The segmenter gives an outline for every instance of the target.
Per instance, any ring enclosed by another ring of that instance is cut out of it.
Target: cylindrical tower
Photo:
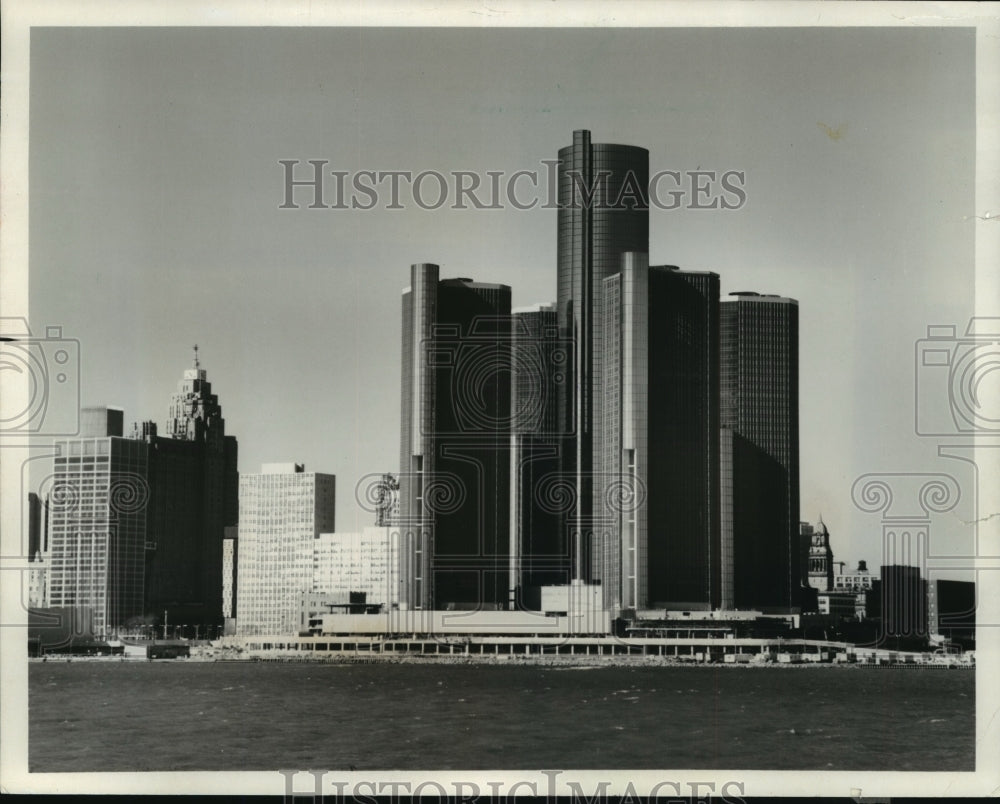
[[[572,145],[559,150],[558,270],[557,313],[561,337],[573,340],[576,346],[572,377],[560,399],[560,430],[565,436],[562,473],[574,478],[576,506],[566,527],[574,543],[574,578],[591,578],[590,539],[595,527],[592,500],[603,491],[595,488],[594,426],[601,418],[601,363],[602,323],[602,280],[620,271],[621,255],[626,252],[648,252],[648,150],[639,147],[613,144],[591,144],[589,130],[575,130]]]

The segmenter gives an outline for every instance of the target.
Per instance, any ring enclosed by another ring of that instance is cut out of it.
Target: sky
[[[259,471],[261,462],[294,461],[338,477],[338,531],[371,524],[354,500],[355,484],[366,474],[399,470],[400,298],[413,262],[438,262],[443,274],[512,285],[515,307],[555,299],[556,211],[521,210],[327,209],[284,209],[284,170],[278,160],[323,159],[336,170],[541,171],[580,127],[591,130],[593,140],[648,148],[651,170],[737,170],[745,173],[746,204],[735,210],[651,210],[649,262],[720,273],[723,293],[751,290],[796,298],[800,309],[801,517],[827,523],[837,561],[881,563],[881,518],[852,503],[853,482],[866,473],[947,473],[963,491],[957,508],[933,520],[931,553],[968,554],[974,533],[976,485],[970,464],[937,456],[940,443],[914,434],[915,397],[928,406],[947,397],[946,378],[915,365],[915,346],[930,325],[955,324],[961,335],[974,309],[975,37],[973,29],[543,29],[35,28],[31,40],[30,135],[30,318],[34,331],[54,324],[79,342],[81,401],[124,407],[126,424],[151,418],[160,424],[195,343],[224,412],[227,432],[238,437],[241,472]]]

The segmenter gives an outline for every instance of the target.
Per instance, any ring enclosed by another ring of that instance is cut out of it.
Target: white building
[[[263,464],[261,473],[240,475],[236,610],[237,616],[236,630],[239,635],[275,634],[292,634],[297,633],[301,595],[313,589],[315,544],[321,533],[335,531],[335,476],[327,474],[305,472],[302,464]]]
[[[398,530],[377,526],[364,528],[361,532],[321,533],[314,545],[314,560],[313,591],[334,595],[340,595],[352,592],[365,592],[367,604],[383,604],[388,608],[399,601],[399,577],[398,573],[399,541]]]

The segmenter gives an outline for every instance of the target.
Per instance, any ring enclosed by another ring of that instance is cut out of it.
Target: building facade
[[[921,577],[919,567],[903,565],[882,565],[880,572],[880,605],[883,636],[893,638],[925,639],[929,634],[927,610],[928,603],[927,582]]]
[[[238,526],[230,526],[225,529],[223,544],[222,585],[222,611],[224,634],[231,634],[235,632],[238,555]]]
[[[305,471],[302,464],[263,464],[261,473],[239,474],[239,544],[237,565],[236,632],[241,635],[295,633],[298,626],[300,595],[313,589],[315,545],[321,533],[335,531],[335,479],[333,475]]]
[[[927,595],[928,629],[930,634],[953,640],[963,640],[974,644],[976,621],[976,582],[945,579],[934,579],[927,582]]]
[[[411,283],[402,296],[402,381],[400,475],[400,605],[409,608],[507,608],[510,594],[510,412],[511,324],[510,287],[461,278],[441,280],[437,264],[411,265]]]
[[[541,604],[540,590],[543,586],[569,583],[572,576],[572,555],[560,511],[546,492],[560,477],[558,402],[561,388],[567,383],[573,352],[572,343],[560,338],[555,304],[541,304],[514,310],[512,315],[511,362],[511,549],[509,608],[538,610]]]
[[[806,582],[808,586],[820,592],[828,592],[834,590],[834,568],[833,553],[830,543],[830,535],[827,527],[820,516],[819,522],[814,526],[808,523],[800,523],[800,538],[806,534],[809,540]]]
[[[620,272],[603,280],[602,417],[595,449],[605,487],[620,484],[615,493],[593,498],[593,515],[610,520],[609,537],[595,557],[593,575],[605,589],[605,604],[613,610],[662,608],[707,610],[721,603],[721,569],[719,515],[718,303],[720,278],[714,273],[683,272],[671,266],[648,266],[646,254],[625,253]]]
[[[722,482],[729,499],[722,500],[722,537],[724,554],[733,556],[732,606],[738,608],[789,609],[799,606],[801,575],[799,537],[798,306],[793,299],[747,292],[731,294],[734,298],[720,303],[720,399]]]
[[[833,592],[848,592],[853,595],[855,604],[855,617],[860,620],[864,619],[879,608],[873,599],[875,592],[875,579],[867,568],[866,561],[859,561],[855,571],[847,573],[839,572],[834,575]],[[837,562],[842,568],[843,562]]]
[[[557,320],[561,337],[575,345],[569,380],[561,389],[559,404],[560,429],[564,437],[561,454],[563,476],[573,486],[573,507],[564,517],[564,527],[574,555],[573,578],[589,581],[595,567],[604,566],[608,535],[600,502],[618,486],[607,487],[601,476],[600,457],[595,455],[595,440],[603,418],[602,373],[604,280],[620,271],[625,252],[648,253],[649,230],[648,207],[649,157],[647,149],[627,145],[591,143],[590,131],[580,130],[573,133],[573,143],[558,152]]]
[[[144,444],[122,437],[120,410],[113,409],[88,409],[81,418],[81,437],[55,441],[54,476],[49,498],[50,552],[48,607],[78,611],[80,620],[91,622],[94,636],[104,639],[127,627],[130,620],[143,614],[144,556],[146,545],[146,507],[149,499],[147,451]]]
[[[372,605],[382,605],[387,608],[399,603],[399,532],[390,527],[365,527],[361,532],[321,533],[314,543],[314,570],[312,591],[328,595],[347,595],[351,593],[364,593],[366,602]]]
[[[147,512],[148,548],[146,554],[144,612],[155,620],[168,619],[174,622],[214,628],[223,624],[223,545],[226,528],[236,526],[238,517],[237,440],[226,434],[222,408],[201,365],[196,347],[193,366],[185,370],[170,403],[165,437],[160,437],[153,421],[134,426],[133,437],[145,443],[148,450],[148,477],[151,496]]]

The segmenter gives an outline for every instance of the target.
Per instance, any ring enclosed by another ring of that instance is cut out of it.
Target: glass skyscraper
[[[94,416],[83,416],[83,437],[55,441],[54,481],[49,497],[51,561],[49,572],[48,606],[88,611],[95,637],[107,637],[126,626],[130,619],[143,615],[144,555],[146,544],[146,508],[149,498],[146,445],[121,437],[121,417],[99,417],[99,411],[108,409],[89,409]]]
[[[589,130],[574,131],[572,145],[560,149],[558,156],[557,316],[561,336],[575,344],[573,367],[560,399],[560,425],[565,438],[562,449],[562,471],[575,488],[575,504],[564,525],[574,550],[574,577],[589,580],[600,560],[591,552],[595,542],[603,541],[602,513],[593,509],[593,501],[605,495],[594,454],[595,432],[602,418],[602,385],[600,353],[603,341],[603,280],[620,271],[624,252],[648,252],[648,150],[634,146],[592,143]]]
[[[620,272],[604,280],[604,340],[601,354],[604,410],[597,447],[605,495],[593,499],[593,508],[606,522],[600,555],[595,555],[595,578],[602,582],[608,608],[637,609],[661,608],[707,610],[720,604],[720,574],[718,500],[718,275],[707,272],[683,272],[671,266],[648,267],[646,254],[626,253]]]
[[[741,291],[720,305],[720,406],[723,501],[722,506],[722,534],[724,561],[733,585],[725,584],[732,597],[724,596],[726,607],[786,609],[800,605],[799,495],[798,303],[794,299]]]
[[[508,608],[510,581],[511,287],[463,278],[440,280],[437,264],[411,265],[411,283],[402,296],[402,407],[399,500],[401,607],[445,609]]]

